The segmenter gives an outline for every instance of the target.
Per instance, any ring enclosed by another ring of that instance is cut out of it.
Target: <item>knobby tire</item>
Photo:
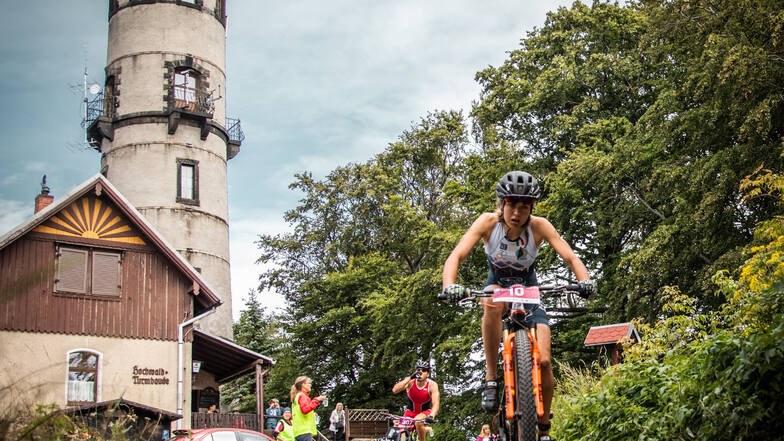
[[[516,380],[515,391],[518,417],[517,422],[518,441],[536,441],[537,421],[537,415],[535,402],[533,393],[532,360],[531,347],[527,331],[527,329],[522,329],[515,332],[516,360]]]

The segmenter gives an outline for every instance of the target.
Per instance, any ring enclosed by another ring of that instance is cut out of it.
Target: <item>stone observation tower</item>
[[[232,330],[227,193],[227,161],[238,154],[243,137],[238,121],[226,117],[226,73],[225,68],[226,0],[109,0],[109,28],[105,86],[99,98],[88,105],[88,137],[92,146],[101,153],[101,172],[160,233],[176,249],[196,268],[224,302],[217,312],[199,321],[199,328],[230,339]]]

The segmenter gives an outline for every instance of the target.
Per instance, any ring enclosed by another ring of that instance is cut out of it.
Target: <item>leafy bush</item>
[[[93,416],[74,413],[64,411],[54,404],[36,406],[34,410],[19,408],[0,416],[0,441],[11,440],[43,441],[60,440],[125,441],[129,439],[144,440],[159,440],[161,436],[154,421],[141,421],[140,425],[138,418],[132,411],[115,406],[109,408],[97,418]]]
[[[778,218],[761,224],[737,281],[725,272],[720,272],[713,278],[727,302],[719,313],[700,314],[694,301],[670,286],[660,294],[667,300],[655,325],[638,324],[644,341],[626,350],[626,363],[607,368],[596,385],[582,384],[590,380],[591,373],[577,371],[576,378],[562,378],[554,408],[560,417],[553,429],[558,437],[571,440],[709,440],[784,439],[784,402],[781,398],[784,387],[784,222]]]

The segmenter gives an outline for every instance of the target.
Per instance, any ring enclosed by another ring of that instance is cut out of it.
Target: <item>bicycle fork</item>
[[[537,416],[541,418],[544,414],[542,389],[541,386],[541,378],[540,357],[535,328],[529,328],[527,334],[529,342],[515,342],[515,334],[506,329],[503,330],[503,340],[504,344],[502,353],[503,359],[503,368],[506,404],[505,407],[505,416],[507,420],[514,419],[515,414],[515,376],[516,378],[514,358],[516,354],[516,344],[529,344],[532,362],[532,382],[534,399],[536,407]]]
[[[536,334],[536,328],[534,327],[529,328],[528,336],[531,344],[532,372],[533,392],[536,408],[537,416],[541,418],[544,414],[542,384],[540,360],[540,354]]]
[[[508,421],[514,418],[515,403],[514,405],[515,389],[514,354],[516,353],[515,348],[515,334],[508,331],[508,329],[503,329],[503,349],[502,353],[503,361],[503,370],[506,402],[505,409],[505,416]]]

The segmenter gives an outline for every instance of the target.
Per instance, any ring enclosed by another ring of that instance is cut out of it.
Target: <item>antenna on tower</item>
[[[94,147],[91,143],[88,135],[87,130],[94,120],[103,113],[103,92],[101,86],[96,82],[89,79],[88,72],[87,44],[83,43],[84,57],[84,69],[81,84],[70,84],[69,87],[74,94],[80,94],[82,98],[80,106],[81,126],[83,129],[83,140],[77,143],[72,143],[72,147],[82,150]]]

